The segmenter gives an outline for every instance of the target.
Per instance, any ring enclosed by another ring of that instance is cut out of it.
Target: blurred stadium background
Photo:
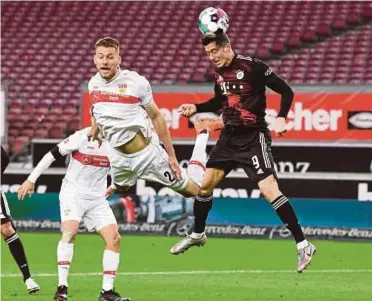
[[[310,239],[325,239],[314,262],[314,272],[301,280],[289,273],[295,262],[295,251],[290,240],[278,240],[290,236],[257,189],[240,170],[236,170],[214,191],[215,203],[209,219],[208,235],[248,239],[244,240],[211,240],[210,246],[176,259],[167,257],[167,250],[178,238],[160,238],[169,235],[183,235],[192,223],[192,200],[182,198],[159,185],[140,180],[128,195],[114,195],[110,200],[123,233],[158,235],[128,238],[131,246],[123,261],[130,259],[137,263],[122,264],[122,270],[135,273],[120,278],[119,285],[127,288],[136,300],[227,300],[309,300],[309,293],[316,300],[367,300],[372,294],[371,244],[359,244],[372,241],[372,1],[62,1],[1,1],[1,141],[11,155],[11,162],[1,182],[18,229],[42,234],[23,234],[33,270],[38,274],[53,273],[57,235],[45,232],[59,232],[58,192],[67,162],[58,160],[38,181],[35,195],[23,203],[16,201],[15,192],[44,154],[64,137],[89,124],[89,100],[87,96],[87,82],[96,71],[92,59],[95,41],[105,36],[113,36],[121,42],[122,68],[135,70],[149,79],[153,87],[155,99],[168,121],[180,162],[185,167],[193,146],[194,131],[188,121],[177,114],[176,109],[181,103],[206,101],[213,91],[213,68],[202,47],[197,22],[198,14],[208,6],[222,7],[230,17],[229,37],[236,52],[262,59],[292,85],[296,94],[288,119],[290,130],[284,139],[274,138],[273,151],[283,192],[291,199],[306,233]],[[23,285],[14,277],[17,270],[2,243],[3,284],[10,283],[2,292],[3,300],[25,300],[21,293],[13,295],[11,288]],[[81,253],[90,252],[89,243],[99,252],[92,252],[95,263],[81,257],[76,260],[76,273],[99,272],[101,252],[95,237],[85,235],[86,244],[78,247]],[[83,283],[70,300],[81,300],[99,281],[99,275],[78,279]],[[278,112],[279,97],[268,91],[268,124]],[[55,279],[46,277],[39,281],[47,287],[37,299],[44,300],[53,293]],[[225,270],[220,274],[176,274],[180,271],[211,270]],[[48,265],[33,244],[36,238],[48,253]],[[267,250],[278,250],[284,261],[278,263]],[[136,272],[150,272],[141,279],[129,277],[142,277]],[[158,271],[167,271],[174,274],[150,274]],[[135,247],[148,249],[150,253],[140,252]],[[201,279],[198,284],[194,283],[195,275]],[[355,285],[353,289],[348,289],[349,282]],[[271,240],[251,240],[257,237]],[[136,281],[143,281],[143,288]]]

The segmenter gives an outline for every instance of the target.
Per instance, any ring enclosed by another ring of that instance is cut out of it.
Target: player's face
[[[94,62],[99,73],[100,73],[101,77],[105,79],[105,80],[109,80],[115,76],[118,70],[121,60],[120,56],[118,52],[115,48],[111,47],[106,47],[100,46],[96,48],[96,52],[94,56]]]
[[[223,46],[217,46],[215,42],[211,42],[213,43],[210,43],[204,47],[206,52],[208,56],[215,65],[218,68],[222,68],[220,67],[227,66],[230,62],[229,49],[228,44]]]

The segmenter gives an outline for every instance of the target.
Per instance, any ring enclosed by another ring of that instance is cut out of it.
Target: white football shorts
[[[99,231],[106,226],[113,224],[118,224],[112,210],[107,200],[105,199],[94,200],[81,198],[77,193],[67,192],[61,191],[59,196],[60,202],[60,207],[61,221],[64,222],[70,220],[74,220],[79,222],[83,221],[85,226],[90,232],[95,231]]]
[[[122,186],[132,186],[136,184],[137,179],[142,179],[160,183],[167,187],[169,187],[176,191],[182,191],[188,183],[188,177],[185,169],[181,169],[182,172],[181,179],[178,179],[168,163],[168,155],[164,148],[159,144],[157,139],[151,139],[150,144],[142,150],[136,153],[130,154],[123,154],[111,148],[108,155],[112,170],[113,175],[115,180],[115,184]]]

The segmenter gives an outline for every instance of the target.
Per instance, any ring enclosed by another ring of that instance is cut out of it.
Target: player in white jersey
[[[107,188],[107,177],[110,167],[110,163],[107,155],[106,142],[105,140],[100,148],[96,141],[89,141],[88,135],[92,129],[89,127],[78,131],[61,142],[43,157],[24,183],[20,187],[18,191],[18,198],[23,200],[27,194],[31,195],[34,191],[34,185],[39,177],[57,158],[68,155],[70,159],[66,174],[62,182],[61,190],[59,195],[62,226],[62,236],[57,248],[58,274],[58,286],[54,297],[54,301],[66,301],[68,294],[68,285],[67,278],[73,255],[74,242],[79,228],[79,224],[82,220],[89,231],[96,230],[107,244],[103,255],[103,281],[102,290],[99,297],[99,301],[126,301],[130,298],[123,298],[112,289],[119,263],[120,237],[115,217],[106,199],[115,192],[116,188],[113,184]]]
[[[92,102],[92,133],[93,139],[100,140],[100,135],[104,137],[112,147],[111,155],[109,155],[114,174],[115,184],[125,189],[135,184],[138,178],[158,182],[173,189],[186,197],[194,196],[198,194],[205,169],[206,157],[206,146],[209,135],[208,128],[200,130],[197,136],[193,153],[188,166],[187,172],[180,169],[173,147],[169,131],[164,117],[154,101],[150,84],[146,78],[133,71],[121,70],[119,66],[121,61],[119,43],[116,39],[108,37],[97,41],[94,62],[98,71],[90,80],[88,86]],[[154,141],[149,125],[144,116],[144,110],[149,117],[154,128],[165,148],[161,147],[158,141]]]

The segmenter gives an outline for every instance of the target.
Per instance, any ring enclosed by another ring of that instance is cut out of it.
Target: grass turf
[[[366,301],[372,299],[372,244],[351,242],[315,241],[318,251],[310,268],[302,274],[295,273],[296,259],[296,251],[293,240],[259,240],[211,238],[205,247],[192,249],[184,254],[177,256],[169,254],[170,247],[180,239],[176,237],[132,236],[125,236],[122,240],[121,262],[115,284],[116,290],[131,297],[133,301],[270,301],[277,300],[286,301],[351,300]],[[20,233],[34,278],[42,287],[38,295],[28,296],[17,267],[11,256],[5,243],[1,243],[1,267],[2,271],[1,284],[1,296],[3,301],[51,301],[57,285],[56,247],[59,239],[59,234]],[[80,301],[97,300],[101,285],[103,241],[96,235],[83,234],[77,237],[69,280],[69,301]]]

